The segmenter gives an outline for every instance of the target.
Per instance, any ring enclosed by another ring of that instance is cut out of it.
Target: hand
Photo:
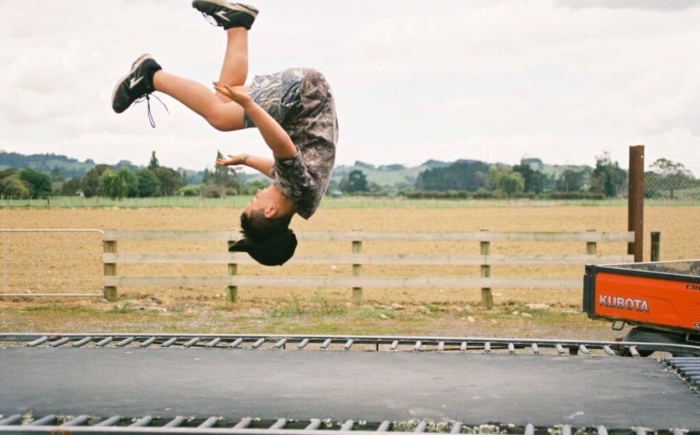
[[[240,165],[245,164],[247,159],[250,157],[249,154],[242,153],[244,154],[232,155],[228,155],[229,159],[217,159],[216,164],[218,166],[223,166]]]
[[[245,108],[247,104],[254,102],[247,91],[245,86],[229,86],[224,84],[220,82],[215,82],[213,83],[215,90],[219,92],[233,101]]]

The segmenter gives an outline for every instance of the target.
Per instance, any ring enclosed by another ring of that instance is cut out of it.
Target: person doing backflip
[[[338,131],[338,124],[334,100],[330,87],[322,74],[312,68],[290,68],[274,74],[255,76],[249,86],[245,85],[248,73],[248,33],[258,14],[258,10],[251,6],[219,0],[194,0],[192,6],[226,31],[227,43],[223,64],[218,81],[214,83],[214,92],[204,85],[166,71],[147,53],[133,62],[130,72],[118,81],[112,94],[112,108],[117,113],[121,113],[134,103],[157,91],[167,94],[191,109],[219,131],[231,131],[257,127],[272,156],[256,156],[245,153],[233,154],[216,162],[219,166],[242,165],[255,169],[273,180],[269,186],[257,192],[239,217],[243,238],[228,250],[246,252],[263,265],[281,265],[293,256],[298,241],[289,226],[294,213],[308,220],[316,211],[326,191],[334,165]]]

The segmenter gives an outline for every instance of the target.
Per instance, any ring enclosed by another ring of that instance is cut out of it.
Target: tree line
[[[412,198],[459,198],[546,197],[564,199],[600,199],[626,196],[628,173],[606,154],[596,157],[596,167],[580,166],[569,166],[555,173],[545,174],[543,162],[539,159],[522,159],[518,165],[492,164],[474,160],[460,160],[447,165],[427,169],[420,172],[414,184],[391,188],[369,182],[361,168],[352,170],[338,181],[333,180],[328,190],[329,195],[338,192],[354,195],[388,196],[397,194]],[[259,179],[245,184],[234,167],[216,167],[212,170],[205,169],[201,183],[188,184],[187,173],[160,165],[156,153],[152,152],[148,168],[140,168],[120,163],[114,166],[99,164],[88,170],[83,177],[63,178],[53,171],[49,174],[33,168],[9,168],[0,172],[0,198],[36,198],[54,195],[71,196],[123,198],[169,196],[178,195],[223,198],[229,195],[250,194],[267,184]],[[645,174],[645,197],[650,198],[675,198],[680,189],[697,189],[700,198],[700,181],[680,163],[661,158],[653,163]],[[217,158],[223,156],[218,151]]]

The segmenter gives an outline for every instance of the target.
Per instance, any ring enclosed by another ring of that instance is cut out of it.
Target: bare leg
[[[248,73],[248,30],[243,27],[237,27],[226,30],[227,38],[227,44],[223,63],[219,79],[219,82],[231,86],[243,86],[246,81]],[[216,92],[217,97],[222,101],[227,103],[231,101],[229,98],[218,92]]]
[[[245,128],[243,119],[244,111],[242,107],[233,102],[225,103],[208,88],[200,83],[160,70],[153,75],[153,82],[155,89],[174,98],[207,120],[216,130],[227,131],[237,130]]]

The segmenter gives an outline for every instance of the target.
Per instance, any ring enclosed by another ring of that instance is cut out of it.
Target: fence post
[[[650,258],[652,262],[660,261],[660,242],[661,232],[651,232],[651,253]]]
[[[232,303],[236,303],[238,299],[238,287],[230,284],[227,288],[227,300]],[[228,276],[237,276],[237,263],[228,263],[227,268],[228,266]],[[229,248],[237,242],[230,239],[227,243],[227,247]]]
[[[638,145],[629,147],[628,204],[628,231],[633,231],[635,235],[635,239],[633,243],[628,243],[628,254],[634,255],[634,262],[639,262],[643,261],[643,233],[644,215],[643,211],[644,205],[644,145]]]
[[[353,287],[353,301],[354,305],[358,306],[362,304],[363,291],[361,287]],[[352,254],[360,254],[362,247],[362,240],[352,240]],[[353,263],[352,268],[353,277],[358,277],[361,275],[361,271],[362,265]],[[358,229],[353,229],[353,231],[361,231]]]
[[[481,265],[481,277],[486,278],[490,277],[490,266],[487,262],[487,258],[490,253],[490,242],[487,240],[480,240],[480,252],[484,257],[484,264]],[[481,287],[481,304],[488,309],[493,309],[493,296],[490,287]],[[483,229],[480,231],[486,232],[489,230]]]
[[[111,301],[117,301],[117,286],[103,286],[103,293],[106,300]],[[103,253],[117,254],[117,244],[116,240],[103,240]],[[117,263],[108,263],[104,262],[103,267],[104,277],[111,276],[117,276]]]
[[[587,255],[597,255],[597,243],[594,241],[587,241],[586,244],[586,249]],[[597,230],[591,229],[593,230],[587,230],[587,232],[593,232],[593,233]]]

